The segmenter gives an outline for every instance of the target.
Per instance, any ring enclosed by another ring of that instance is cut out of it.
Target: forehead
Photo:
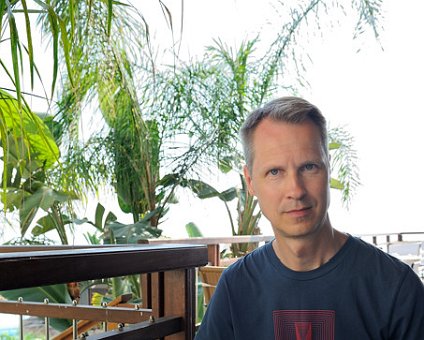
[[[318,127],[311,121],[307,121],[295,124],[274,120],[270,118],[266,118],[260,122],[253,133],[252,144],[254,159],[267,155],[276,157],[287,152],[315,154],[319,157],[323,157],[323,147],[321,139],[321,135]]]

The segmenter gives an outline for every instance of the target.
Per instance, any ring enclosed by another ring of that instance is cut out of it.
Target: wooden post
[[[219,244],[209,244],[208,247],[208,261],[210,265],[215,266],[219,266],[220,264],[220,248]]]
[[[185,269],[165,272],[164,281],[164,311],[166,315],[182,316],[184,321],[183,332],[168,336],[165,340],[190,340],[194,338],[195,330],[195,312],[196,308],[195,293],[195,269]]]
[[[142,302],[142,307],[152,309],[152,317],[157,318],[164,316],[164,295],[163,291],[164,281],[163,283],[164,273],[162,272],[155,273],[141,274]]]

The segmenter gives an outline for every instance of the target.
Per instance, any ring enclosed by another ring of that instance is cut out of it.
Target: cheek
[[[323,181],[315,185],[310,193],[315,196],[315,199],[319,201],[322,205],[327,207],[328,208],[330,200],[330,186],[329,186],[327,181]]]
[[[266,187],[262,186],[259,190],[256,191],[256,196],[257,198],[262,211],[270,210],[274,210],[276,206],[278,207],[280,203],[282,194],[281,191],[275,189],[275,187]]]

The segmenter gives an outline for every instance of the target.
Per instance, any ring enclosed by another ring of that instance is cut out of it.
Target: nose
[[[296,173],[288,174],[288,175],[286,179],[286,197],[290,199],[297,200],[301,200],[305,197],[306,193],[306,191],[303,179],[299,173],[295,172]]]

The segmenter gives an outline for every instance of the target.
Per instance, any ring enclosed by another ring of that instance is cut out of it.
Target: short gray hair
[[[251,169],[253,164],[253,159],[254,157],[252,144],[253,134],[258,125],[263,119],[268,117],[274,120],[294,124],[299,124],[308,121],[313,122],[318,128],[320,133],[322,146],[325,154],[328,158],[328,151],[327,128],[326,120],[319,109],[314,105],[303,99],[298,97],[282,97],[271,101],[259,108],[251,112],[247,117],[240,130],[240,134],[246,163],[248,168]]]

